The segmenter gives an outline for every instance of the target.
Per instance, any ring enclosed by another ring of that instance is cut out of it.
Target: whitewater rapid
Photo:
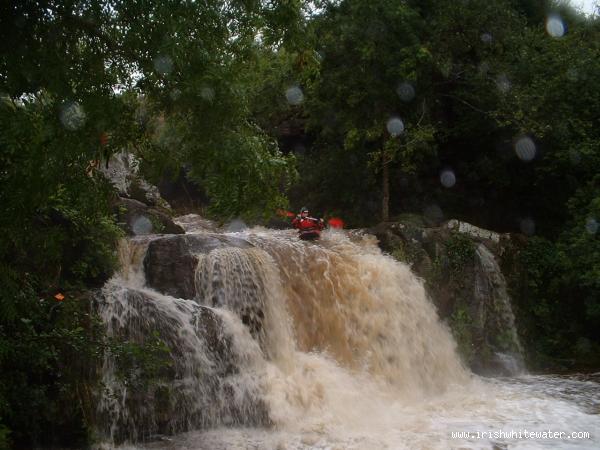
[[[225,234],[252,243],[252,248],[222,248],[198,255],[195,299],[173,299],[146,287],[141,261],[151,236],[136,240],[123,247],[123,271],[105,286],[104,321],[113,326],[130,327],[123,311],[139,318],[141,305],[131,307],[131,298],[123,295],[124,288],[143,293],[156,310],[151,327],[164,322],[182,329],[169,343],[186,351],[182,365],[187,382],[183,387],[188,390],[181,401],[192,399],[206,409],[215,401],[236,403],[234,411],[258,415],[257,409],[244,406],[248,398],[266,407],[268,423],[228,421],[229,410],[226,404],[214,409],[215,420],[203,421],[205,429],[180,433],[173,436],[153,436],[154,442],[121,445],[122,449],[324,449],[567,448],[600,448],[600,386],[596,380],[568,380],[563,378],[524,375],[516,378],[483,379],[470,373],[461,362],[449,329],[439,319],[421,281],[411,272],[409,267],[380,252],[372,236],[333,231],[325,233],[320,243],[300,242],[293,231],[276,231],[258,228]],[[198,366],[214,367],[214,363],[207,360],[206,344],[188,324],[200,305],[208,306],[220,319],[240,370],[227,381],[234,395],[209,397],[200,379],[194,379]],[[135,407],[123,400],[128,394],[114,378],[114,370],[108,360],[104,369],[106,385],[113,386],[112,396],[121,399],[116,405],[105,398],[104,413],[132,417],[127,423],[135,424]],[[542,439],[504,438],[500,433],[546,432],[589,432],[589,439]]]

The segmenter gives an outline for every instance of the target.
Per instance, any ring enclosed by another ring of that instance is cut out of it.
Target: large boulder
[[[148,286],[160,292],[177,298],[194,299],[196,295],[195,282],[195,273],[198,262],[198,255],[208,253],[214,249],[227,247],[248,248],[253,246],[243,239],[218,234],[204,233],[202,234],[194,234],[165,236],[152,241],[149,245],[144,262],[145,273]]]
[[[407,216],[404,220],[380,224],[368,231],[378,237],[380,248],[397,259],[410,265],[414,272],[423,279],[429,295],[437,308],[440,318],[448,324],[457,342],[459,352],[464,360],[474,371],[484,374],[507,374],[519,367],[522,351],[517,333],[506,281],[500,267],[505,249],[511,242],[511,237],[482,229],[468,223],[452,220],[435,227],[429,227],[417,217]]]
[[[99,167],[99,169],[118,191],[121,197],[131,198],[150,206],[170,209],[169,203],[162,198],[157,187],[147,182],[140,174],[140,162],[133,154],[126,151],[122,151],[112,155],[106,164]]]
[[[232,425],[269,425],[268,411],[263,399],[259,384],[244,383],[239,374],[246,371],[244,356],[223,317],[213,310],[193,302],[165,297],[151,291],[134,289],[114,285],[107,287],[97,299],[98,310],[107,325],[109,336],[124,344],[108,354],[104,362],[101,398],[98,404],[96,422],[105,438],[117,443],[127,440],[136,441],[154,435],[171,434],[209,426]]]

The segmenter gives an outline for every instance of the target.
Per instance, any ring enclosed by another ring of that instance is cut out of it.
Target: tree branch
[[[481,109],[471,104],[465,100],[451,94],[440,94],[440,96],[444,97],[448,97],[459,101],[474,110],[480,113],[487,115],[489,115],[489,112]]]

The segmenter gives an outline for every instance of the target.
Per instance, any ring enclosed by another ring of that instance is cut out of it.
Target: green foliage
[[[418,246],[412,245],[404,241],[400,241],[399,245],[391,252],[392,256],[399,261],[404,262],[409,265],[413,264],[419,259],[420,255]]]
[[[517,302],[524,330],[525,344],[534,354],[551,355],[562,357],[569,355],[570,350],[564,347],[571,339],[567,324],[572,323],[574,311],[572,303],[561,305],[562,299],[561,278],[563,274],[564,262],[555,244],[545,239],[539,238],[532,238],[519,256],[519,269],[524,280],[519,292],[513,295]]]
[[[600,217],[600,176],[595,176],[589,183],[581,187],[576,194],[569,202],[571,217],[566,230],[561,236],[557,244],[563,264],[564,272],[561,279],[564,290],[568,290],[572,287],[576,287],[578,307],[582,309],[578,326],[584,336],[598,343],[600,339],[600,245],[598,221]]]
[[[408,257],[405,249],[403,244],[392,251],[391,255],[397,260],[405,263],[410,264],[411,262]]]
[[[256,36],[260,32],[268,43],[294,42],[302,26],[284,33],[287,21],[300,21],[301,2],[160,2],[99,0],[66,2],[54,1],[9,2],[0,6],[0,164],[0,201],[4,213],[0,218],[0,285],[4,286],[0,304],[0,442],[23,448],[38,446],[85,446],[89,438],[86,413],[93,409],[90,393],[97,379],[94,370],[106,350],[116,352],[125,376],[135,385],[154,377],[165,350],[157,340],[142,346],[106,342],[89,310],[89,302],[80,293],[86,288],[100,286],[112,272],[116,262],[115,244],[121,235],[113,220],[111,206],[114,190],[103,177],[90,170],[93,162],[104,161],[114,152],[126,149],[142,156],[147,173],[161,174],[165,169],[186,166],[192,178],[207,187],[215,214],[265,216],[286,203],[283,193],[293,176],[293,158],[282,156],[275,144],[249,117],[249,103],[260,87],[247,69],[258,53]],[[52,299],[58,291],[67,296],[62,304]]]
[[[527,333],[527,343],[538,359],[545,361],[549,358],[571,359],[575,356],[591,366],[599,363],[595,350],[599,338],[598,334],[599,318],[597,313],[599,293],[596,277],[600,267],[597,236],[587,228],[595,204],[593,200],[587,204],[588,208],[573,209],[573,219],[568,230],[555,242],[540,238],[531,239],[519,256],[519,267],[523,278],[519,291],[515,293]],[[588,196],[582,192],[577,198],[587,203]],[[574,208],[577,202],[571,203]]]
[[[147,389],[149,385],[153,385],[159,382],[164,375],[166,370],[171,366],[170,353],[170,349],[160,338],[157,332],[142,343],[138,343],[118,340],[113,342],[110,347],[110,351],[114,358],[117,370],[117,377],[129,388],[133,390],[140,390]]]
[[[307,94],[303,110],[314,145],[310,158],[314,161],[305,184],[293,195],[308,198],[324,178],[332,177],[331,160],[340,173],[329,185],[344,184],[344,189],[332,189],[318,199],[324,210],[338,206],[340,196],[355,198],[354,207],[340,207],[350,217],[363,210],[371,218],[383,193],[376,180],[382,175],[382,164],[388,165],[392,210],[401,211],[410,208],[419,213],[428,202],[437,202],[448,216],[462,216],[489,228],[514,229],[523,216],[534,216],[541,233],[556,236],[567,218],[565,205],[583,180],[589,180],[598,165],[598,127],[593,126],[600,109],[598,94],[598,21],[587,21],[565,7],[549,2],[465,2],[434,1],[397,3],[384,1],[370,2],[355,0],[328,5],[309,25],[311,43],[319,56],[305,71],[295,70]],[[544,14],[560,11],[569,30],[560,40],[549,36],[544,29]],[[536,146],[536,158],[528,164],[515,156],[514,144],[521,135],[531,136]],[[407,128],[400,139],[392,139],[384,128],[388,117],[401,116]],[[455,170],[458,183],[452,190],[440,187],[438,172],[447,165]],[[402,81],[412,82],[417,94],[412,101],[402,102],[395,90]],[[347,173],[353,173],[354,187],[343,180]],[[358,152],[366,152],[368,158],[355,158]],[[369,200],[376,203],[372,208],[364,208]],[[480,208],[486,201],[496,207]]]
[[[475,254],[475,247],[471,238],[463,233],[453,232],[445,242],[449,265],[452,272],[455,276],[460,274],[468,265],[472,265]]]
[[[86,372],[110,346],[118,356],[123,376],[130,375],[132,387],[160,378],[166,350],[158,338],[140,346],[104,342],[79,288],[101,285],[115,267],[115,242],[120,236],[109,211],[113,189],[98,174],[87,174],[89,163],[126,148],[141,157],[143,173],[156,181],[167,171],[185,173],[207,192],[212,215],[258,219],[287,204],[285,193],[316,210],[339,214],[351,225],[373,224],[388,185],[396,212],[438,202],[444,211],[498,229],[513,230],[518,217],[534,216],[541,237],[532,239],[520,257],[525,279],[519,307],[534,320],[528,343],[544,355],[592,354],[600,341],[600,272],[598,231],[590,232],[590,223],[600,220],[600,199],[597,170],[600,165],[600,130],[595,124],[600,116],[600,29],[597,20],[584,21],[564,7],[559,8],[568,23],[568,35],[556,40],[545,33],[544,18],[555,4],[545,1],[455,2],[440,0],[318,2],[316,11],[299,1],[161,2],[99,0],[66,2],[12,2],[0,7],[0,187],[0,283],[5,291],[0,303],[0,447],[9,440],[20,446],[84,443],[86,430],[85,406],[94,375]],[[298,157],[280,152],[275,137],[282,137],[281,124],[306,128],[313,149]],[[449,265],[458,274],[474,255],[472,245],[453,235],[447,244]],[[536,143],[535,159],[527,164],[514,156],[514,141],[523,134]],[[456,169],[458,183],[452,190],[439,187],[439,170],[447,165]],[[396,115],[404,120],[405,132],[396,138],[385,129],[388,119]],[[283,93],[290,86],[303,88],[303,105],[289,105]],[[453,318],[459,328],[459,345],[470,340],[462,309]],[[395,92],[401,82],[412,83],[416,97],[404,102]],[[51,299],[59,290],[68,296],[63,304]],[[396,257],[411,259],[405,248]],[[434,260],[434,273],[442,262]]]
[[[457,343],[459,353],[467,365],[469,364],[473,356],[473,347],[472,320],[470,314],[464,305],[458,305],[449,319],[450,326],[453,335]]]
[[[433,258],[429,274],[426,279],[426,285],[429,290],[433,291],[438,288],[444,277],[444,259],[438,256],[438,257]]]
[[[266,218],[278,209],[287,207],[287,201],[283,193],[288,189],[293,176],[293,158],[283,156],[272,142],[249,127],[237,136],[233,136],[231,141],[225,142],[218,150],[219,154],[206,159],[206,164],[196,160],[190,176],[192,180],[199,180],[212,200],[210,206],[212,211],[222,217],[240,216],[250,218]]]
[[[349,227],[365,226],[373,222],[373,217],[377,217],[380,211],[378,202],[373,199],[373,192],[378,192],[374,175],[368,171],[368,154],[358,151],[346,151],[340,147],[331,146],[316,154],[309,154],[298,156],[298,167],[301,182],[292,187],[290,195],[296,206],[308,205],[315,211],[322,211],[334,215],[341,214]],[[362,186],[362,190],[357,192],[358,185]]]
[[[389,183],[384,167],[392,165],[408,173],[414,173],[418,164],[433,154],[435,129],[428,116],[426,107],[429,80],[423,76],[431,69],[431,54],[420,41],[419,33],[424,24],[416,11],[404,4],[387,0],[368,2],[352,0],[330,7],[323,16],[314,22],[313,32],[317,50],[322,57],[318,71],[306,81],[308,93],[306,108],[309,129],[315,134],[317,147],[328,153],[337,146],[343,147],[347,153],[345,157],[336,157],[336,169],[346,172],[345,166],[350,166],[354,172],[361,168],[370,179],[373,174],[382,174],[384,190]],[[404,103],[395,92],[401,81],[414,83],[418,81],[418,96]],[[396,116],[402,117],[405,129],[399,138],[386,130],[387,121]],[[355,186],[348,193],[357,197],[357,189],[367,177],[361,174],[361,178],[353,178]],[[328,174],[318,170],[312,177],[322,178]]]
[[[73,292],[68,294],[65,300],[59,303],[50,298],[38,298],[26,284],[12,308],[15,319],[7,322],[4,317],[0,323],[0,365],[2,372],[0,387],[1,420],[4,426],[11,431],[9,438],[19,449],[43,443],[58,445],[82,445],[87,441],[89,418],[85,414],[84,406],[89,403],[88,391],[95,383],[95,370],[103,348],[101,323],[93,317],[89,298]],[[9,291],[5,295],[13,296],[14,292]]]
[[[84,140],[61,128],[56,118],[56,104],[49,102],[18,105],[0,104],[0,131],[5,171],[0,174],[0,200],[6,212],[0,219],[0,233],[12,238],[0,240],[0,257],[13,267],[40,274],[39,287],[52,290],[59,286],[62,279],[78,280],[89,283],[101,283],[111,272],[115,262],[115,242],[121,235],[110,219],[109,200],[113,190],[103,178],[86,175],[93,139],[84,131]]]
[[[149,215],[149,219],[152,225],[152,232],[155,233],[162,233],[165,227],[163,223],[154,215]]]
[[[322,210],[335,209],[353,225],[370,225],[379,211],[379,199],[387,193],[381,177],[388,176],[393,212],[410,211],[419,212],[432,203],[440,206],[446,218],[455,217],[492,229],[516,232],[523,217],[533,217],[539,237],[532,240],[520,257],[525,278],[522,316],[532,318],[528,346],[543,355],[579,354],[600,342],[600,272],[597,223],[600,219],[597,169],[600,165],[600,133],[596,123],[600,113],[600,55],[598,18],[585,19],[567,6],[545,1],[454,2],[438,0],[398,2],[350,0],[327,5],[308,27],[318,58],[300,78],[306,94],[303,110],[310,138],[314,143],[312,150],[298,159],[303,184],[293,189],[291,198],[310,202]],[[473,258],[473,246],[454,235],[448,243],[448,263],[456,276]],[[559,13],[565,22],[566,36],[553,38],[545,31],[545,19],[550,12]],[[520,160],[515,149],[519,137],[528,136],[536,147],[532,161]],[[386,120],[394,115],[402,118],[407,128],[400,139],[386,132]],[[417,93],[412,101],[402,102],[394,91],[403,80],[412,83]],[[451,188],[440,187],[439,174],[446,167],[453,168],[458,182]],[[405,249],[396,249],[395,258],[408,260]],[[587,339],[593,344],[576,346],[579,339]],[[436,258],[434,267],[446,262]]]
[[[1,424],[0,425],[0,450],[8,450],[10,447],[10,430],[5,426]]]
[[[19,100],[4,99],[0,104],[0,158],[3,169],[0,173],[0,200],[5,212],[0,218],[0,285],[4,286],[0,304],[0,422],[10,433],[7,437],[16,448],[29,448],[39,445],[85,445],[89,436],[90,391],[96,380],[95,369],[102,355],[103,343],[101,325],[91,314],[89,298],[81,293],[84,288],[101,285],[112,272],[116,263],[116,243],[121,234],[113,222],[109,203],[114,190],[102,177],[88,173],[89,163],[105,150],[100,143],[99,111],[93,108],[107,108],[106,127],[131,112],[121,100],[111,106],[92,95],[83,97],[77,108],[49,94],[38,93],[33,97],[23,97]],[[59,303],[52,296],[58,293],[65,294],[65,302]],[[122,138],[115,132],[113,144]]]

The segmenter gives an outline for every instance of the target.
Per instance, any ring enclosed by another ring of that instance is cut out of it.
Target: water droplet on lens
[[[493,39],[491,34],[489,33],[484,33],[482,34],[481,34],[480,38],[483,43],[487,44],[491,43]]]
[[[574,150],[570,150],[569,154],[569,158],[572,164],[574,165],[578,165],[581,161],[581,156],[578,151]]]
[[[295,154],[304,155],[306,152],[306,148],[303,144],[299,143],[297,143],[296,145],[295,143],[293,150]]]
[[[485,75],[489,72],[490,68],[490,66],[488,62],[486,61],[484,61],[480,63],[478,67],[478,70],[481,75]]]
[[[248,228],[246,224],[242,220],[238,219],[235,219],[228,223],[225,228],[226,232],[240,232]]]
[[[456,178],[454,173],[451,169],[447,169],[443,171],[442,171],[440,175],[440,181],[443,186],[447,188],[450,188],[454,186],[456,182]]]
[[[436,204],[432,204],[425,207],[424,211],[424,215],[427,220],[434,225],[438,225],[444,218],[443,212],[440,207]]]
[[[534,234],[535,232],[535,222],[530,218],[525,218],[520,221],[520,229],[522,233],[527,235],[530,236]]]
[[[213,88],[207,86],[203,86],[200,91],[200,95],[203,99],[207,101],[212,102],[215,96],[215,92]]]
[[[153,60],[153,64],[156,71],[157,72],[162,75],[167,75],[172,72],[173,66],[173,60],[168,56],[162,55],[157,57]]]
[[[302,90],[297,86],[292,86],[287,89],[285,93],[286,98],[289,104],[294,105],[298,105],[302,103],[304,98],[304,96]]]
[[[501,93],[505,94],[510,90],[511,86],[510,80],[508,78],[505,74],[502,74],[497,77],[496,81],[496,85],[498,89]]]
[[[76,102],[70,102],[65,105],[61,108],[60,115],[60,120],[64,127],[72,131],[76,130],[82,127],[85,123],[86,119],[86,115],[82,107]]]
[[[594,234],[598,231],[599,225],[595,218],[591,217],[587,219],[586,224],[586,231],[590,234]]]
[[[387,123],[387,130],[390,134],[391,136],[396,137],[403,133],[404,129],[404,125],[403,121],[399,118],[398,117],[394,117],[390,119],[389,119]]]
[[[132,225],[132,230],[135,235],[143,235],[150,234],[153,228],[152,223],[146,216],[140,216],[136,218]]]
[[[522,160],[527,162],[533,160],[536,154],[536,148],[535,144],[531,138],[527,136],[523,136],[518,139],[515,144],[515,151],[518,157]]]
[[[573,68],[569,68],[566,73],[566,76],[569,81],[574,82],[578,81],[579,77],[579,75],[577,69]]]
[[[396,90],[397,93],[400,99],[405,102],[410,102],[415,96],[415,90],[411,83],[406,82],[402,82],[404,83],[399,84]]]
[[[546,30],[550,36],[557,38],[562,37],[565,33],[565,25],[560,16],[558,15],[550,15],[546,21]]]

